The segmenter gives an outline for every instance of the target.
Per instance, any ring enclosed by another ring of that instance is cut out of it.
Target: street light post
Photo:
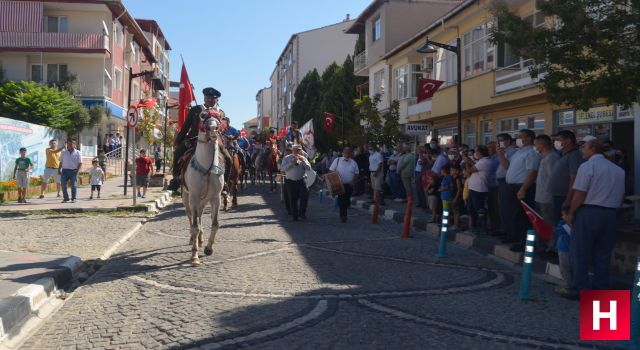
[[[462,103],[461,98],[462,94],[461,75],[461,40],[458,36],[456,39],[456,46],[453,46],[433,41],[427,39],[425,44],[416,51],[422,53],[432,54],[438,51],[430,46],[435,46],[446,50],[456,54],[457,76],[457,134],[454,141],[457,145],[460,145],[462,138]]]
[[[124,185],[124,195],[127,195],[128,170],[129,152],[130,127],[127,124],[126,134],[125,157]],[[152,71],[144,71],[137,73],[132,73],[132,69],[130,66],[129,69],[128,96],[127,108],[131,106],[131,94],[132,82],[133,78],[149,75],[155,73]],[[135,201],[136,190],[134,187],[133,189],[134,203]],[[135,167],[135,160],[131,166]]]

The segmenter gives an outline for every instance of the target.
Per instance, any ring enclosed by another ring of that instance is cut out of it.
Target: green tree
[[[534,79],[545,73],[541,83],[549,101],[555,104],[567,104],[583,110],[590,108],[593,103],[599,99],[604,99],[609,103],[615,103],[627,106],[638,101],[640,86],[640,47],[639,43],[640,2],[623,0],[549,0],[536,2],[547,21],[545,25],[533,29],[531,20],[522,18],[511,12],[504,1],[498,1],[493,4],[493,12],[499,24],[492,30],[492,42],[497,43],[505,43],[525,59],[532,59],[539,64],[530,68],[530,74]]]
[[[365,51],[366,47],[365,42],[365,36],[362,32],[361,34],[358,34],[358,38],[355,45],[354,52],[354,56],[358,55],[359,54],[364,51]]]
[[[367,96],[360,100],[356,100],[356,105],[360,110],[359,117],[364,126],[364,134],[366,138],[366,142],[372,142],[378,145],[385,145],[389,147],[393,146],[400,142],[407,140],[406,136],[402,133],[399,122],[400,115],[399,110],[399,102],[396,100],[392,101],[390,108],[381,114],[378,108],[381,98],[380,94],[376,94],[372,99]]]

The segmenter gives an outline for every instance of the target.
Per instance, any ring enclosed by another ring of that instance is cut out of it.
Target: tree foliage
[[[525,59],[532,59],[539,64],[530,69],[531,77],[536,78],[545,73],[541,82],[550,102],[557,104],[567,104],[583,110],[590,108],[597,99],[604,99],[610,104],[614,103],[628,106],[638,101],[640,84],[640,35],[638,25],[640,21],[640,2],[624,0],[548,0],[537,1],[539,9],[546,19],[544,26],[533,28],[531,21],[523,19],[511,12],[504,1],[496,1],[493,5],[493,12],[498,22],[491,35],[493,43],[506,43]]]
[[[403,141],[406,141],[406,136],[402,133],[399,122],[400,117],[399,108],[399,102],[396,100],[392,101],[390,108],[383,113],[378,110],[378,106],[381,101],[381,94],[376,94],[372,99],[367,96],[360,100],[356,100],[356,106],[360,108],[359,118],[364,123],[364,133],[367,142],[371,142],[380,145],[384,145],[391,147]]]
[[[29,81],[23,81],[15,82],[11,81],[0,85],[0,114],[12,118],[61,130],[69,134],[76,134],[84,129],[99,123],[106,114],[106,110],[101,106],[93,106],[88,110],[67,91],[42,85]]]

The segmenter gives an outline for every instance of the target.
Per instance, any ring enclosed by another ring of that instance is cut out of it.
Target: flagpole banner
[[[34,167],[31,176],[36,177],[44,173],[46,157],[45,149],[49,147],[49,141],[54,138],[60,142],[62,135],[60,131],[43,126],[6,118],[0,117],[0,138],[2,141],[0,144],[0,180],[9,180],[13,179],[13,172],[15,164],[15,160],[20,157],[19,150],[22,146],[27,149],[27,157],[31,159]]]
[[[181,73],[180,83],[179,98],[179,102],[178,131],[180,130],[187,117],[191,103],[196,100],[193,91],[187,72],[186,67],[183,62]]]
[[[435,93],[444,82],[444,81],[429,79],[425,78],[421,78],[419,81],[419,89],[417,93],[417,104],[424,100],[432,98]]]
[[[328,132],[332,132],[334,128],[336,116],[333,114],[326,112],[324,114],[324,130]]]
[[[539,214],[534,210],[525,202],[521,200],[520,202],[522,207],[530,221],[533,227],[542,240],[547,240],[551,239],[553,229],[550,224],[545,221],[540,214]]]
[[[305,123],[300,130],[303,136],[305,150],[308,155],[310,159],[314,157],[316,151],[314,143],[314,134],[313,119],[311,119]]]

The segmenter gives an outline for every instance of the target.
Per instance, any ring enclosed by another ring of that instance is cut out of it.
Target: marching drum
[[[336,172],[333,172],[326,174],[324,178],[327,185],[327,187],[329,191],[332,196],[344,194],[345,190],[341,179],[339,174]]]

